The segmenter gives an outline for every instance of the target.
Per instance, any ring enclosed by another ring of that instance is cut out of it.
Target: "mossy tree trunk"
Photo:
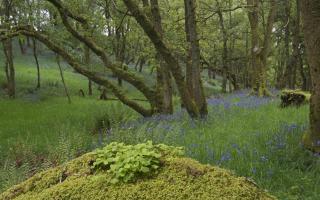
[[[143,29],[153,44],[159,54],[164,58],[166,63],[170,70],[177,86],[180,96],[182,103],[187,110],[190,116],[195,118],[200,117],[199,109],[191,95],[187,87],[183,73],[183,71],[178,61],[159,34],[155,29],[153,24],[133,0],[123,0],[126,6],[138,23]]]
[[[37,43],[35,38],[32,39],[33,43],[33,53],[36,64],[37,74],[37,84],[36,88],[39,89],[40,89],[41,85],[40,67],[38,59]]]
[[[286,69],[285,67],[284,77],[282,77],[283,83],[282,87],[286,87],[290,89],[294,89],[294,87],[292,81],[293,73],[295,73],[296,69],[293,68],[296,66],[292,66],[293,59],[290,56],[290,31],[292,23],[291,18],[291,3],[289,0],[285,0],[285,16],[283,20],[284,25],[285,23],[285,27],[284,46],[284,57],[283,57],[285,65]]]
[[[222,32],[223,43],[222,60],[222,75],[223,79],[222,84],[222,92],[225,93],[227,92],[227,84],[228,80],[227,79],[229,68],[229,61],[228,40],[227,30],[226,30],[224,17],[222,12],[220,4],[218,0],[216,0],[217,8],[217,13],[219,18],[219,22],[220,28]]]
[[[51,50],[57,54],[62,58],[77,72],[85,76],[91,80],[99,85],[103,86],[110,89],[115,96],[123,103],[134,110],[139,113],[143,116],[148,117],[154,114],[153,110],[147,109],[142,106],[133,100],[129,99],[128,97],[124,95],[121,89],[119,88],[105,77],[98,74],[89,70],[75,59],[74,57],[61,47],[58,43],[52,42],[48,36],[38,32],[30,27],[18,27],[3,38],[0,38],[1,39],[16,37],[22,34],[26,36],[35,38],[47,46]]]
[[[198,35],[197,31],[196,14],[196,0],[184,0],[185,6],[185,25],[188,48],[186,75],[186,80],[190,95],[194,99],[202,117],[206,116],[208,114],[206,98],[205,97],[203,86],[201,79],[200,58],[200,48]]]
[[[157,94],[159,97],[159,112],[165,114],[172,114],[173,112],[173,106],[172,97],[173,93],[172,84],[172,78],[167,65],[166,63],[159,53],[158,52],[156,56],[160,65],[157,68]],[[150,0],[151,11],[156,30],[158,31],[159,35],[163,38],[163,34],[162,22],[158,0]]]
[[[86,45],[84,48],[84,61],[87,66],[88,69],[91,69],[90,54],[90,50]],[[88,95],[91,96],[93,95],[92,86],[92,82],[89,78],[88,81]]]
[[[145,109],[137,103],[133,102],[126,97],[120,89],[115,87],[108,81],[104,80],[103,82],[108,85],[119,99],[121,101],[125,104],[131,107],[138,112],[144,116],[148,116],[152,115],[157,108],[157,102],[156,91],[148,86],[146,84],[143,80],[134,74],[127,71],[121,67],[121,63],[117,62],[113,63],[105,51],[103,46],[99,45],[94,39],[82,33],[75,29],[71,22],[71,19],[84,26],[88,26],[88,21],[81,16],[74,13],[65,6],[61,1],[55,0],[46,0],[49,2],[57,9],[61,18],[63,24],[66,29],[71,35],[82,43],[86,46],[103,62],[104,66],[111,70],[117,77],[131,84],[146,97],[147,101],[151,104],[151,110]],[[85,70],[86,72],[85,75],[93,81],[99,84],[97,80],[97,77]],[[81,72],[85,71],[82,68]]]
[[[302,17],[304,26],[303,31],[304,29],[305,42],[307,54],[307,58],[310,65],[311,75],[312,89],[312,93],[310,105],[310,133],[305,134],[303,141],[304,145],[308,148],[319,153],[320,151],[320,58],[320,0],[301,0],[302,12]]]
[[[116,41],[115,39],[116,44],[114,46],[115,49],[114,50],[116,58],[116,62],[119,64],[119,68],[124,69],[124,67],[123,65],[125,61],[126,42],[126,36],[125,29],[123,24],[120,24],[118,28],[115,31],[115,35]],[[118,77],[118,84],[121,88],[122,86],[122,79]],[[129,28],[128,26],[127,28]]]
[[[3,41],[3,48],[6,61],[6,68],[7,86],[8,96],[11,98],[15,98],[16,93],[15,76],[15,70],[13,60],[13,53],[12,40],[13,39],[9,38]],[[5,0],[3,1],[4,5],[4,18],[5,26],[8,26],[10,23],[11,11],[13,3],[11,0]],[[10,29],[10,27],[7,28]]]
[[[306,85],[307,80],[306,75],[303,68],[303,64],[301,48],[301,42],[302,44],[300,32],[301,20],[300,21],[301,16],[300,12],[301,4],[300,0],[296,0],[296,15],[293,19],[290,15],[291,6],[289,1],[286,2],[286,9],[287,17],[285,20],[286,25],[285,48],[285,59],[287,59],[286,63],[286,67],[282,81],[281,88],[285,87],[291,89],[295,89],[297,82],[297,73],[299,69],[302,83],[302,89],[306,91]],[[291,42],[290,39],[290,35],[292,35],[292,53],[290,56],[290,50],[289,46]]]
[[[270,9],[266,26],[264,29],[264,35],[262,38],[260,35],[260,31],[259,20],[261,16],[260,14],[261,8],[261,4],[260,0],[247,0],[247,4],[250,9],[248,11],[248,16],[250,24],[251,32],[251,46],[252,46],[251,50],[252,62],[251,60],[252,68],[252,84],[253,94],[260,96],[268,96],[269,92],[267,88],[267,59],[270,52],[271,40],[272,31],[277,9],[276,2],[275,0],[270,0]]]

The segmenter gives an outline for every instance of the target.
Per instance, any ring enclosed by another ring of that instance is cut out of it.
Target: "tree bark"
[[[4,39],[3,44],[4,52],[6,60],[7,74],[6,73],[8,83],[7,87],[8,91],[8,96],[11,98],[15,98],[16,92],[15,86],[16,88],[15,81],[15,70],[13,60],[13,56],[12,39],[10,38],[5,40]],[[4,20],[7,25],[9,25],[10,21],[11,12],[11,8],[13,3],[11,0],[4,0],[4,9],[5,15]],[[10,29],[10,27],[7,28]]]
[[[285,68],[285,73],[283,79],[284,82],[285,80],[285,87],[292,89],[294,89],[294,87],[292,81],[292,77],[294,72],[292,64],[293,62],[292,56],[291,58],[290,53],[290,37],[291,19],[291,4],[289,0],[286,0],[285,5],[285,16],[286,14],[285,21],[285,50],[284,57],[285,61],[284,61],[286,69]]]
[[[18,40],[21,54],[24,55],[26,54],[26,51],[24,46],[24,42],[20,37]]]
[[[187,59],[186,79],[188,87],[190,94],[194,100],[199,110],[202,117],[206,116],[208,113],[207,104],[202,83],[201,79],[200,58],[200,48],[196,22],[196,0],[185,0],[185,21],[187,41],[189,49]]]
[[[33,53],[36,64],[37,72],[37,84],[36,88],[39,89],[40,89],[41,85],[40,69],[37,53],[37,44],[36,39],[33,38],[32,40],[33,42]]]
[[[173,76],[179,92],[181,100],[188,112],[191,117],[195,118],[200,117],[200,113],[198,108],[194,100],[191,96],[186,84],[182,69],[178,61],[175,57],[172,52],[164,42],[158,32],[154,29],[154,25],[150,21],[146,15],[142,12],[136,3],[132,0],[123,0],[126,6],[131,13],[147,35],[159,53],[165,60]]]
[[[85,53],[84,57],[85,59],[84,61],[87,66],[88,69],[92,68],[90,66],[90,49],[88,47],[84,47],[84,55]],[[88,95],[91,96],[93,95],[92,86],[92,82],[89,78],[88,81]]]
[[[311,75],[312,89],[312,93],[310,105],[310,132],[304,135],[303,142],[306,148],[308,148],[316,152],[320,153],[320,58],[320,0],[301,0],[302,16],[304,26],[303,27],[305,39],[306,50],[308,62],[310,65]]]
[[[252,69],[253,81],[252,85],[253,89],[253,94],[260,96],[266,96],[270,95],[270,94],[267,88],[267,59],[270,52],[271,40],[272,31],[276,13],[276,8],[277,8],[275,0],[271,0],[270,3],[271,8],[270,9],[266,26],[263,39],[260,38],[259,33],[259,20],[260,16],[261,4],[260,0],[247,0],[247,5],[252,8],[248,10],[248,14],[251,30],[251,42],[252,48],[251,52],[252,60]]]
[[[112,63],[110,60],[103,47],[99,46],[93,39],[82,34],[76,31],[70,23],[68,18],[71,18],[83,24],[87,24],[88,23],[85,18],[82,17],[73,13],[58,0],[46,0],[57,8],[61,17],[63,25],[65,26],[66,30],[70,33],[76,38],[90,48],[90,50],[98,56],[104,64],[109,69],[120,78],[126,81],[132,85],[144,95],[148,100],[153,107],[156,107],[156,92],[145,84],[145,82],[138,77],[131,73],[125,70],[120,67],[120,63]]]
[[[133,100],[129,99],[128,97],[123,94],[122,90],[110,81],[103,76],[99,76],[97,73],[87,70],[85,66],[83,66],[75,59],[65,50],[60,46],[58,44],[51,41],[48,36],[44,35],[29,27],[18,27],[10,33],[5,35],[5,37],[0,39],[4,40],[8,38],[16,37],[22,34],[26,36],[35,38],[47,46],[47,47],[60,56],[77,72],[85,76],[89,79],[98,84],[110,89],[115,96],[124,104],[131,108],[140,114],[145,117],[149,117],[153,115],[153,110],[145,108]],[[145,100],[148,101],[150,100]]]
[[[159,98],[159,112],[165,114],[172,114],[173,112],[173,106],[172,97],[173,91],[172,86],[171,75],[168,69],[167,65],[164,60],[158,52],[156,56],[159,63],[159,65],[157,68],[157,91]],[[158,0],[150,0],[151,10],[152,15],[156,30],[163,39],[163,33],[162,22],[159,6]]]
[[[228,38],[227,31],[225,26],[223,14],[218,0],[216,1],[218,9],[217,12],[219,19],[220,28],[222,32],[223,42],[222,60],[222,64],[223,70],[222,69],[223,75],[222,73],[223,78],[222,87],[222,92],[225,93],[227,92],[227,81],[228,67],[229,69],[228,62]]]
[[[67,87],[65,81],[62,68],[60,62],[60,56],[58,55],[56,55],[56,59],[60,74],[60,76],[62,81],[66,96],[67,96],[69,104],[71,104],[71,98]]]
[[[123,69],[123,66],[125,58],[126,41],[126,37],[124,32],[124,28],[122,24],[117,28],[115,36],[116,38],[116,43],[114,47],[115,47],[114,51],[115,51],[116,58],[116,62],[120,63],[119,64],[119,68]],[[122,86],[122,80],[119,76],[118,78],[118,84],[121,88]]]

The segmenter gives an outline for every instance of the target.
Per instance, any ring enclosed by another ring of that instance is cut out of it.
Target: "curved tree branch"
[[[138,5],[132,0],[123,0],[123,1],[128,9],[142,28],[149,38],[158,52],[162,57],[167,64],[174,78],[180,94],[182,102],[186,108],[188,112],[191,117],[199,117],[200,115],[199,110],[196,105],[194,100],[191,96],[187,88],[183,71],[178,61],[172,53],[172,52],[165,43],[157,31],[152,23],[148,18],[140,9]]]
[[[146,109],[134,101],[126,97],[123,93],[120,88],[119,88],[114,84],[110,81],[103,77],[102,77],[95,73],[86,69],[85,67],[82,67],[80,63],[76,60],[62,48],[60,46],[53,42],[46,36],[38,32],[29,26],[17,27],[11,29],[9,33],[2,31],[0,33],[0,40],[4,40],[10,38],[16,37],[22,34],[23,35],[33,37],[35,38],[44,44],[50,49],[59,55],[77,72],[85,76],[96,83],[104,86],[111,89],[113,93],[121,102],[135,110],[137,112],[146,117],[152,115],[153,111],[149,109]]]
[[[156,107],[156,92],[147,86],[140,78],[136,76],[132,73],[126,71],[121,68],[121,64],[117,63],[112,63],[109,59],[103,48],[99,47],[94,41],[76,31],[70,24],[68,20],[68,17],[78,20],[85,21],[83,18],[76,15],[69,10],[61,4],[60,0],[46,0],[53,4],[58,10],[63,23],[67,30],[69,32],[76,38],[90,48],[96,55],[100,57],[105,66],[111,70],[115,74],[120,78],[128,82],[137,88],[150,102],[152,106]]]

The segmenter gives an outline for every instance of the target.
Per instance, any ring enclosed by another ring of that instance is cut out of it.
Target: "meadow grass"
[[[127,123],[112,131],[102,136],[105,142],[118,141],[135,144],[150,140],[159,143],[185,147],[187,156],[194,158],[201,162],[220,166],[232,170],[238,175],[251,178],[261,187],[267,189],[273,194],[282,199],[319,199],[320,165],[320,158],[303,149],[300,143],[303,132],[307,129],[308,119],[308,107],[281,109],[278,100],[271,98],[261,99],[254,97],[248,97],[243,94],[234,94],[219,98],[209,99],[209,115],[207,119],[198,121],[191,120],[183,110],[172,116],[157,116],[153,118],[139,120]]]
[[[15,58],[17,98],[13,100],[7,97],[4,90],[0,90],[0,191],[20,182],[26,178],[43,169],[57,165],[98,147],[98,138],[96,134],[101,123],[105,121],[111,125],[136,118],[137,114],[127,108],[117,101],[105,101],[97,100],[100,94],[95,85],[93,96],[79,97],[78,93],[81,88],[86,92],[88,80],[82,76],[73,72],[66,64],[62,62],[66,83],[71,96],[72,103],[69,104],[65,94],[56,62],[51,55],[40,55],[39,59],[41,71],[41,88],[36,91],[36,69],[33,58],[29,54],[25,55],[18,54]],[[0,73],[0,83],[5,82],[4,73]]]
[[[26,178],[39,171],[62,163],[88,151],[114,141],[135,144],[151,140],[155,143],[164,143],[170,145],[185,147],[186,155],[202,162],[219,166],[232,170],[238,175],[245,176],[254,180],[259,186],[268,190],[281,199],[292,199],[315,200],[320,199],[320,158],[303,149],[300,142],[303,133],[308,127],[308,106],[297,108],[280,109],[278,98],[265,98],[247,97],[248,91],[244,91],[232,94],[208,99],[209,109],[209,114],[207,118],[202,120],[191,120],[185,111],[177,107],[175,113],[170,116],[157,115],[151,118],[143,118],[118,102],[106,101],[97,101],[97,89],[93,97],[81,98],[77,96],[78,90],[87,88],[87,79],[75,73],[64,65],[64,72],[68,87],[72,96],[72,104],[68,104],[64,94],[55,62],[51,57],[40,56],[42,79],[42,89],[34,91],[36,76],[34,64],[29,56],[20,56],[16,59],[18,100],[9,100],[4,95],[0,95],[0,158],[0,191],[22,181]],[[106,127],[95,134],[97,123],[102,120],[108,120],[111,126]],[[135,92],[131,91],[132,88],[128,87],[132,96],[140,96]],[[0,81],[5,79],[0,72]]]

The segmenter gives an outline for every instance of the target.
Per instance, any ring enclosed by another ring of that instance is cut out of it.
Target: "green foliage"
[[[155,145],[150,141],[141,144],[133,145],[126,145],[123,143],[118,143],[114,142],[110,144],[104,148],[96,151],[97,157],[96,161],[93,164],[93,168],[103,170],[108,169],[108,172],[112,174],[111,183],[117,183],[121,181],[125,182],[129,182],[133,181],[140,175],[150,174],[157,171],[161,165],[161,159],[162,155],[173,155],[171,156],[183,155],[183,150],[180,148],[172,147],[161,144],[159,145]]]
[[[303,91],[299,90],[283,90],[281,93],[281,105],[282,107],[295,106],[300,106],[310,102],[311,95],[310,92]]]
[[[106,179],[111,178],[111,174],[104,171],[100,173],[93,173],[90,164],[97,156],[93,153],[89,153],[84,155],[65,164],[37,174],[26,181],[14,186],[0,195],[0,200],[55,200],[53,199],[66,200],[74,199],[81,200],[99,200],[103,199],[118,200],[153,200],[157,199],[166,200],[210,200],[214,199],[243,200],[273,200],[276,199],[244,177],[238,177],[229,171],[221,168],[202,164],[189,158],[179,157],[169,157],[163,160],[163,164],[161,169],[156,176],[131,183],[110,184]]]
[[[43,51],[39,55],[39,59],[41,70],[41,88],[36,90],[36,69],[34,61],[29,52],[25,55],[20,55],[18,47],[14,42],[15,52],[15,58],[17,93],[17,99],[13,100],[7,98],[4,90],[0,89],[0,110],[4,114],[0,116],[0,192],[7,188],[24,180],[35,173],[62,163],[93,149],[102,144],[97,134],[96,127],[97,120],[110,120],[110,125],[117,126],[125,121],[136,119],[138,115],[133,111],[128,109],[119,102],[113,101],[98,101],[99,93],[94,84],[93,96],[84,98],[78,96],[79,89],[86,91],[88,80],[70,70],[62,61],[66,83],[72,97],[72,104],[68,104],[67,100],[65,96],[58,69],[54,60],[50,53]],[[4,73],[0,73],[0,84],[4,82],[6,78]],[[0,60],[3,60],[3,52],[0,50]]]

